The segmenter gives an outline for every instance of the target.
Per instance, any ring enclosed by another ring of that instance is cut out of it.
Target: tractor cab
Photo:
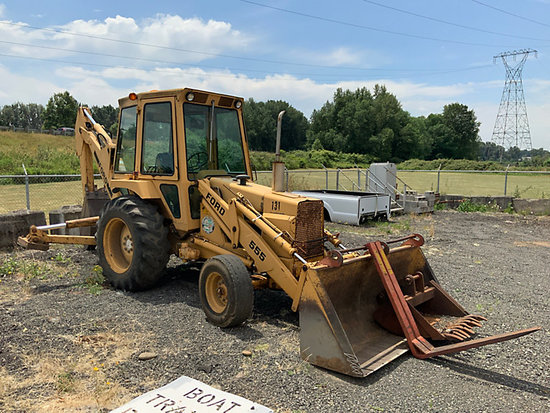
[[[164,91],[154,91],[137,94],[133,93],[119,100],[120,109],[119,128],[116,144],[116,153],[112,168],[112,183],[122,194],[135,193],[144,199],[162,196],[159,202],[166,215],[173,219],[177,227],[186,231],[198,228],[200,215],[200,195],[196,184],[199,179],[212,176],[224,176],[251,175],[249,157],[242,116],[242,98],[234,97],[191,89],[176,89]],[[146,185],[136,185],[138,180],[149,184],[149,192]]]

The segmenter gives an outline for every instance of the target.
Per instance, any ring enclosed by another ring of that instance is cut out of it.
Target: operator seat
[[[157,173],[166,174],[173,174],[174,170],[173,161],[173,155],[167,151],[162,153],[158,153],[156,157],[155,164],[155,168]]]

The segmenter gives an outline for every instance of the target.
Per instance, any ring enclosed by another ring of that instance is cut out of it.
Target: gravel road
[[[291,302],[281,291],[256,291],[254,317],[239,328],[223,330],[208,324],[200,307],[197,284],[198,269],[172,258],[162,284],[148,292],[130,293],[116,291],[101,283],[96,254],[78,247],[55,247],[46,252],[22,251],[0,254],[0,411],[108,411],[145,392],[185,375],[267,406],[277,412],[458,412],[549,412],[550,405],[550,218],[502,214],[459,213],[452,211],[438,211],[432,215],[397,217],[393,223],[359,227],[328,224],[329,229],[338,232],[347,246],[364,244],[367,240],[392,238],[414,232],[422,233],[426,239],[424,250],[441,284],[467,310],[488,317],[479,333],[486,335],[542,325],[543,330],[522,338],[453,355],[421,361],[407,354],[364,379],[351,378],[311,366],[300,359],[298,315],[290,311]],[[145,352],[153,353],[154,359],[140,360],[138,356]],[[248,349],[252,356],[242,355]]]

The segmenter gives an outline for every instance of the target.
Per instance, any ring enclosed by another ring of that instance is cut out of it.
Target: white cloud
[[[403,108],[415,116],[441,113],[444,105],[454,102],[461,102],[474,110],[481,124],[481,136],[484,141],[490,140],[499,104],[501,81],[494,81],[436,86],[425,83],[403,82],[384,79],[362,81],[318,82],[289,75],[273,75],[255,78],[224,70],[208,71],[198,68],[156,68],[151,70],[117,67],[94,70],[75,66],[66,66],[55,71],[56,83],[30,75],[19,75],[0,65],[0,105],[12,103],[16,101],[45,103],[52,94],[67,89],[78,101],[93,105],[117,105],[117,100],[132,91],[140,92],[155,89],[169,89],[183,87],[190,87],[261,100],[278,99],[286,101],[309,116],[314,109],[319,109],[327,100],[331,100],[337,88],[354,90],[361,87],[373,88],[376,83],[385,84],[389,92],[395,94],[402,104]],[[527,108],[534,147],[550,148],[550,105],[545,98],[550,87],[550,81],[529,81]],[[477,93],[482,89],[490,90],[490,95],[496,95],[494,100],[479,100]]]
[[[154,59],[158,63],[162,61],[181,62],[182,64],[195,63],[212,58],[222,52],[239,51],[249,46],[253,41],[251,35],[242,33],[232,28],[231,24],[225,22],[210,20],[206,22],[197,18],[184,19],[176,15],[160,14],[137,22],[134,18],[117,15],[103,20],[76,20],[54,28],[56,31],[27,30],[24,23],[0,24],[0,38],[7,43],[0,43],[0,52],[44,58],[61,58],[77,56],[79,60],[89,59],[102,64],[120,64],[129,60],[116,59],[114,55],[136,58]],[[107,54],[112,56],[95,56],[91,58],[79,53],[75,54],[69,50]],[[34,44],[43,48],[18,45],[12,43]],[[136,66],[144,63],[135,58],[131,63]],[[53,50],[46,47],[62,49],[68,50]]]
[[[26,103],[32,102],[45,104],[52,94],[63,91],[64,89],[47,80],[29,76],[16,74],[10,71],[5,67],[0,65],[0,105],[7,104],[11,104],[20,101]]]

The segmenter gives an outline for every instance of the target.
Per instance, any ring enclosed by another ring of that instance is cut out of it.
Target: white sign
[[[188,377],[184,376],[160,388],[141,395],[128,403],[112,411],[111,413],[215,413],[273,413],[273,411],[265,407],[238,396],[216,389],[201,382]]]

